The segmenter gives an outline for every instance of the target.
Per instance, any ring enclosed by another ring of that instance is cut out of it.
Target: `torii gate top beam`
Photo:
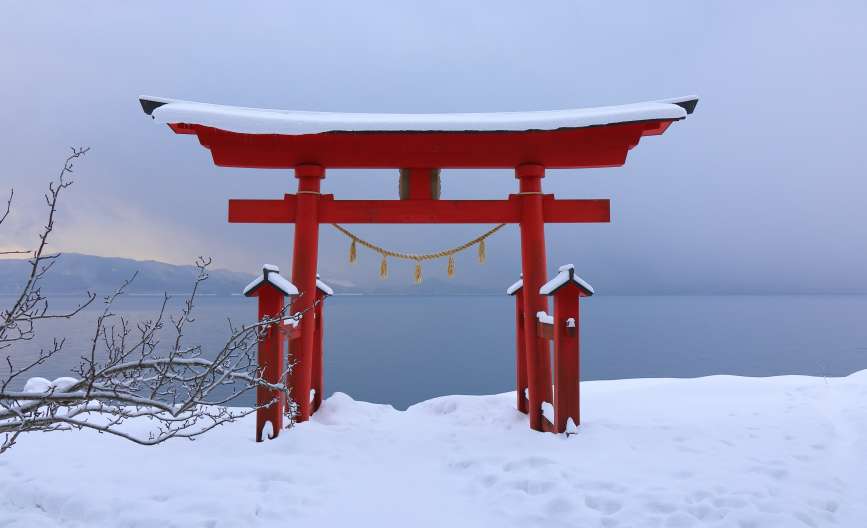
[[[413,223],[417,224],[440,223],[520,223],[521,204],[516,194],[505,200],[335,200],[332,194],[321,195],[317,220],[322,223],[358,224],[363,223]],[[297,195],[286,194],[282,200],[266,199],[230,199],[228,217],[229,223],[295,223]],[[542,213],[544,223],[584,223],[597,222],[606,223],[610,221],[610,205],[608,199],[556,199],[551,194],[542,196]]]
[[[557,111],[453,114],[356,114],[268,110],[216,105],[144,96],[140,100],[144,112],[157,121],[169,125],[176,133],[197,135],[201,144],[210,149],[215,163],[220,166],[262,168],[290,168],[308,164],[331,168],[513,168],[521,164],[532,163],[551,168],[573,168],[621,166],[628,152],[644,136],[662,134],[672,122],[683,119],[696,107],[697,97],[689,97],[625,105]]]

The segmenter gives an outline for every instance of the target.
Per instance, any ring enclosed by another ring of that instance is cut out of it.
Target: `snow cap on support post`
[[[297,296],[299,293],[298,289],[290,281],[279,274],[279,269],[276,265],[264,264],[262,274],[255,279],[244,288],[243,294],[248,297],[256,296],[257,290],[264,284],[269,284],[286,296]]]
[[[523,272],[518,280],[506,289],[506,294],[512,296],[516,295],[523,287]]]
[[[546,283],[540,288],[539,293],[543,295],[552,295],[562,287],[568,284],[572,284],[578,288],[580,297],[590,296],[594,294],[594,290],[591,285],[575,274],[574,269],[574,265],[568,264],[560,267],[558,275]]]
[[[325,296],[330,296],[334,295],[333,289],[328,285],[321,280],[318,272],[316,276],[317,277],[316,284],[317,290]]]

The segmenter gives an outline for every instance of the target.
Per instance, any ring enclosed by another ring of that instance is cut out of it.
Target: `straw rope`
[[[383,279],[388,275],[387,258],[389,257],[416,262],[414,277],[416,283],[420,283],[422,278],[421,262],[448,257],[448,265],[447,269],[449,278],[454,275],[454,255],[478,244],[478,254],[479,262],[485,262],[486,256],[486,249],[485,240],[507,224],[500,224],[477,237],[465,243],[455,247],[437,252],[420,254],[399,252],[387,249],[365,240],[338,224],[332,224],[333,227],[346,236],[351,239],[349,258],[350,263],[355,263],[357,259],[357,243],[379,254],[382,258],[380,266],[380,275]]]

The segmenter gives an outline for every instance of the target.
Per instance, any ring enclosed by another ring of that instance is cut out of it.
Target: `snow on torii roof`
[[[246,296],[252,296],[263,284],[268,283],[287,296],[294,296],[299,294],[297,288],[288,280],[279,274],[279,269],[276,265],[264,264],[262,274],[245,287],[242,293]]]
[[[570,282],[574,283],[580,288],[586,292],[589,297],[595,293],[591,285],[574,273],[574,265],[568,264],[563,266],[559,267],[559,273],[552,279],[546,283],[540,288],[539,293],[543,295],[551,295],[561,287]]]
[[[563,168],[612,167],[623,165],[629,151],[645,136],[661,135],[675,121],[682,120],[695,109],[698,99],[693,96],[617,106],[564,110],[524,112],[436,114],[388,114],[291,111],[235,107],[144,96],[140,100],[143,111],[157,122],[167,124],[175,133],[196,135],[202,145],[210,150],[215,164],[219,166],[257,168],[293,168],[310,163],[327,168],[513,168],[526,163],[539,164],[552,169]]]
[[[144,112],[160,123],[171,124],[180,123],[201,125],[226,131],[249,134],[305,135],[332,132],[362,132],[505,131],[555,130],[566,128],[579,128],[612,124],[656,120],[679,120],[692,113],[698,101],[697,96],[691,96],[623,105],[546,111],[475,113],[396,114],[380,113],[347,113],[281,110],[239,107],[170,99],[150,96],[141,96],[140,101]]]

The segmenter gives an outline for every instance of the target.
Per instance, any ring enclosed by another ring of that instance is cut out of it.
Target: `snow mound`
[[[28,379],[23,388],[23,392],[30,393],[47,393],[53,390],[57,392],[65,392],[81,380],[70,377],[59,377],[52,381],[41,377],[33,377]]]
[[[28,379],[23,389],[23,392],[30,393],[46,393],[50,391],[53,385],[51,381],[45,378],[39,377],[33,377]]]
[[[380,421],[385,417],[399,413],[391,405],[370,403],[355,400],[345,393],[337,392],[323,402],[322,406],[313,417],[313,421],[319,424],[328,425],[361,426]]]

